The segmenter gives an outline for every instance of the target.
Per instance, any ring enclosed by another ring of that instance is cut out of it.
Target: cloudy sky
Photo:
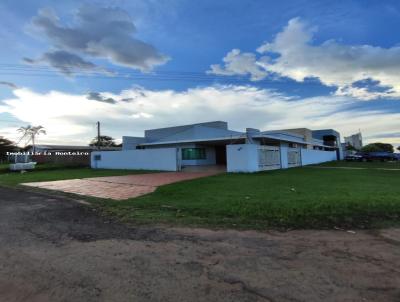
[[[103,133],[119,139],[123,135],[142,135],[144,129],[214,120],[227,120],[232,129],[242,131],[248,126],[267,130],[294,127],[307,127],[312,129],[335,128],[344,136],[361,131],[367,142],[381,141],[400,145],[400,1],[371,1],[366,0],[326,1],[297,0],[265,1],[193,1],[189,0],[109,1],[15,1],[1,0],[0,5],[0,96],[0,135],[18,141],[17,127],[27,125],[43,125],[47,130],[47,135],[39,137],[39,143],[86,144],[96,135],[95,122],[101,121]]]

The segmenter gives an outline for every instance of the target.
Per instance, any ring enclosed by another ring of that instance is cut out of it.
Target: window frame
[[[206,148],[198,147],[194,147],[192,148],[182,148],[181,151],[182,160],[205,160],[207,159],[207,155]]]

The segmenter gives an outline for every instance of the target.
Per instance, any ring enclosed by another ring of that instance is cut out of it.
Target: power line
[[[137,76],[144,77],[183,77],[206,78],[225,78],[225,76],[217,75],[213,74],[209,74],[201,72],[174,71],[160,71],[149,73],[131,72],[127,71],[115,70],[111,70],[110,75],[105,75],[101,72],[97,70],[87,70],[79,74],[90,75],[90,74],[108,77],[118,77],[122,76],[127,77]],[[39,75],[46,74],[60,74],[57,70],[46,68],[5,68],[0,66],[0,70],[4,73],[14,73],[21,74],[21,72],[29,72],[35,74],[34,72]],[[75,70],[70,70],[73,72]],[[78,70],[74,72],[79,72]]]
[[[55,71],[55,68],[64,68],[67,66],[63,65],[51,65],[53,66],[36,65],[12,64],[8,63],[0,63],[0,68],[4,69],[17,70],[38,70],[51,71]],[[203,75],[207,74],[205,72],[193,71],[172,70],[168,71],[164,70],[159,70],[155,73],[162,74],[181,74],[190,75],[188,74],[195,75]],[[113,69],[108,68],[106,71],[117,73],[118,72],[126,72],[127,69],[124,70],[120,69]],[[88,73],[89,72],[99,73],[99,70],[95,70],[89,71],[88,69]],[[138,73],[140,74],[142,72],[129,70],[132,73]],[[149,72],[151,73],[146,73],[148,74],[152,74],[155,72]]]
[[[211,82],[221,80],[219,81],[238,83],[248,83],[251,81],[244,79],[240,79],[218,78],[205,78],[183,77],[137,77],[115,76],[100,76],[96,75],[92,76],[88,75],[83,75],[74,75],[73,78],[82,78],[98,80],[113,80],[136,81],[140,81],[144,80],[151,81],[168,81],[191,82]],[[1,73],[0,71],[0,75],[7,76],[19,76],[26,77],[24,76],[41,78],[46,77],[55,77],[55,74],[43,74],[21,73]],[[257,84],[266,83],[266,81],[258,81]],[[268,83],[274,83],[279,84],[279,82],[272,82],[268,81]]]
[[[220,77],[187,77],[181,76],[177,77],[147,76],[103,76],[96,74],[94,75],[76,74],[72,78],[78,78],[98,80],[113,80],[136,81],[164,81],[168,82],[172,81],[187,82],[219,82],[238,83],[267,84],[282,85],[286,85],[287,83],[282,81],[268,80],[266,79],[255,82],[244,78]],[[40,74],[34,73],[5,73],[0,71],[0,75],[6,76],[35,77],[41,78],[44,77],[49,77],[53,78],[60,75],[57,73],[44,73]],[[315,84],[313,83],[307,83],[310,84]]]
[[[113,74],[105,75],[97,70],[81,72],[77,71],[72,71],[73,77],[76,78],[104,79],[131,80],[143,80],[166,81],[216,81],[220,80],[226,82],[252,82],[247,77],[235,75],[227,77],[223,75],[209,74],[205,72],[187,71],[159,71],[151,73],[130,72],[123,70],[108,70]],[[61,75],[58,71],[54,70],[54,67],[66,67],[64,66],[43,66],[0,63],[0,75],[13,75],[22,76],[45,77],[51,77]],[[287,82],[280,79],[264,79],[256,82],[260,84],[265,83],[279,84]]]
[[[74,77],[93,77],[111,79],[115,78],[120,79],[127,79],[131,80],[138,79],[180,79],[178,80],[187,79],[201,80],[204,79],[208,80],[229,79],[224,76],[202,74],[178,73],[160,73],[146,74],[126,73],[122,73],[111,75],[104,75],[100,73],[96,72],[86,72],[84,73],[74,74]],[[50,76],[59,75],[59,73],[54,71],[48,71],[26,70],[4,71],[0,69],[0,73],[4,75],[15,75],[22,76],[26,75],[33,76]],[[231,77],[231,79],[245,81],[250,81],[243,77]],[[279,82],[278,80],[273,82]]]
[[[55,71],[55,68],[64,68],[68,66],[62,65],[54,65],[50,66],[36,65],[11,64],[7,63],[0,63],[0,68],[4,69],[17,70],[36,70]],[[176,70],[164,71],[160,70],[156,73],[173,74],[199,74],[204,75],[205,73],[204,72],[194,71],[182,71]],[[126,68],[125,70],[123,69],[115,69],[117,68],[111,69],[109,68],[105,71],[114,72],[116,73],[121,71],[125,72],[128,70],[131,72],[142,73],[138,71],[133,71],[130,69]],[[92,72],[99,72],[99,70],[92,70]],[[150,72],[146,74],[151,74],[155,72]]]

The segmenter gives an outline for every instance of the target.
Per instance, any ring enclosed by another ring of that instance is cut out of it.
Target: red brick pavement
[[[102,198],[106,198],[118,200],[122,200],[136,197],[153,192],[159,186],[181,181],[199,178],[217,174],[219,172],[212,171],[214,172],[172,172],[158,173],[140,174],[120,176],[102,177],[79,179],[64,180],[44,182],[23,183],[23,185],[77,194]]]

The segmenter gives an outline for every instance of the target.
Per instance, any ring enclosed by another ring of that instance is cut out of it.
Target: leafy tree
[[[7,152],[14,152],[18,151],[18,147],[14,145],[16,144],[15,143],[3,137],[0,137],[0,160],[3,160],[7,158]]]
[[[400,151],[400,146],[399,147],[398,145],[397,150]]]
[[[116,147],[117,145],[115,142],[114,138],[113,138],[109,136],[103,135],[104,136],[100,136],[100,142],[98,141],[98,137],[93,138],[92,140],[89,144],[89,146],[93,146],[108,147]]]
[[[22,134],[21,140],[24,139],[26,140],[26,143],[27,145],[30,141],[32,144],[32,151],[35,152],[35,139],[37,135],[42,134],[46,134],[46,132],[43,126],[33,126],[29,125],[25,127],[20,127],[20,128],[16,130]]]
[[[345,147],[346,150],[349,151],[357,151],[357,150],[353,145],[349,144],[348,143]]]
[[[393,145],[384,143],[372,143],[363,147],[362,150],[364,152],[388,152],[392,153],[394,152],[394,148]]]

